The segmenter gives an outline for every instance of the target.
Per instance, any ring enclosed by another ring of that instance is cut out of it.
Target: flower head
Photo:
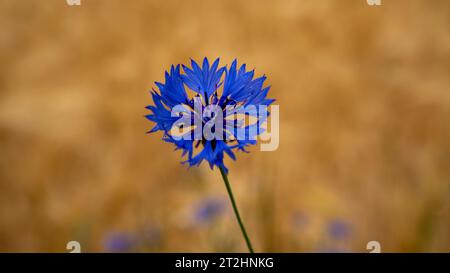
[[[246,151],[247,146],[256,144],[256,137],[264,131],[263,124],[266,120],[268,115],[267,107],[275,100],[266,98],[270,87],[264,87],[265,76],[254,78],[254,70],[247,71],[245,63],[238,68],[237,61],[233,61],[230,67],[219,67],[219,58],[210,65],[209,60],[205,57],[201,66],[192,59],[190,68],[182,64],[183,73],[180,66],[172,66],[169,72],[165,72],[165,83],[156,82],[159,92],[155,90],[151,92],[154,104],[147,107],[152,113],[145,117],[156,124],[150,132],[163,131],[163,140],[172,144],[183,151],[182,156],[188,156],[184,162],[192,166],[198,166],[205,159],[212,169],[215,165],[227,172],[224,162],[224,154],[235,160],[234,150]],[[189,92],[195,95],[188,96]]]

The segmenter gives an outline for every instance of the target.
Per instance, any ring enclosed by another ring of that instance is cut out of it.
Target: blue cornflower
[[[230,67],[219,67],[219,59],[216,59],[211,66],[208,59],[204,58],[202,67],[192,59],[190,68],[182,64],[183,73],[180,69],[180,65],[172,66],[169,72],[165,72],[165,83],[156,82],[159,92],[153,89],[151,93],[154,105],[146,106],[152,113],[145,117],[157,124],[149,132],[163,131],[163,140],[172,144],[183,151],[182,156],[188,156],[184,162],[192,166],[198,166],[205,159],[212,168],[216,166],[228,173],[224,163],[224,154],[235,160],[234,150],[246,151],[247,146],[256,144],[256,137],[263,132],[262,123],[266,121],[267,115],[267,107],[275,100],[266,98],[270,87],[264,87],[265,76],[254,78],[254,70],[247,71],[245,63],[238,68],[237,61],[233,61]],[[193,91],[194,95],[189,98],[187,90]],[[184,131],[181,133],[174,133],[174,129]],[[253,111],[249,111],[250,106],[256,106]],[[253,122],[245,123],[245,117]],[[239,114],[243,114],[244,118],[238,118]],[[204,128],[208,129],[210,133],[205,133]],[[265,109],[266,113],[260,110]]]

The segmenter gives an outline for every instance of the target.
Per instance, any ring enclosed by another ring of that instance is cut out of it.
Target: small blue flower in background
[[[351,228],[349,224],[345,221],[340,219],[333,219],[328,225],[328,234],[334,239],[340,240],[345,239],[349,237],[351,233]]]
[[[105,251],[110,252],[129,252],[133,250],[136,244],[136,240],[133,235],[125,233],[120,232],[113,232],[115,233],[110,233],[106,235],[104,242],[104,247]]]
[[[196,205],[194,212],[194,221],[198,224],[206,224],[210,223],[223,213],[225,210],[225,201],[221,199],[210,198],[206,198]]]
[[[265,76],[254,78],[254,70],[247,71],[245,63],[238,68],[237,61],[233,61],[230,67],[219,67],[219,59],[216,59],[211,66],[208,59],[204,58],[202,67],[192,59],[190,68],[182,64],[184,73],[180,70],[180,65],[172,66],[169,72],[165,72],[165,83],[156,82],[159,92],[154,90],[151,92],[154,104],[147,107],[152,113],[145,117],[156,124],[149,132],[163,131],[163,141],[172,143],[179,149],[183,151],[182,156],[188,156],[184,162],[192,166],[198,166],[204,159],[208,162],[212,170],[214,166],[221,168],[227,173],[227,169],[224,164],[224,154],[235,160],[234,150],[240,150],[246,152],[245,147],[256,144],[256,136],[263,132],[262,124],[267,116],[263,116],[259,113],[249,114],[257,119],[257,123],[246,126],[239,122],[235,122],[232,126],[228,125],[222,128],[214,128],[214,131],[226,136],[222,139],[208,139],[193,128],[184,133],[183,136],[190,135],[189,139],[177,137],[171,134],[171,130],[175,125],[182,129],[184,124],[177,123],[181,116],[172,116],[172,110],[180,106],[184,107],[183,114],[191,124],[200,124],[205,127],[215,116],[204,115],[210,105],[222,108],[224,125],[228,109],[232,109],[238,112],[248,106],[268,106],[275,100],[266,98],[270,87],[264,87]],[[196,95],[189,99],[186,89],[193,91]],[[235,137],[240,133],[246,135],[245,139]],[[196,110],[199,103],[201,107],[201,114]],[[195,149],[199,149],[198,153],[194,154]]]

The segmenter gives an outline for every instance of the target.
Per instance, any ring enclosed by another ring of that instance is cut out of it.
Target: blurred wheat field
[[[280,107],[280,146],[275,152],[262,152],[256,147],[248,154],[239,153],[237,161],[226,161],[238,203],[257,251],[296,252],[366,252],[366,242],[377,240],[385,252],[450,252],[450,2],[445,0],[383,0],[381,7],[371,7],[363,0],[344,0],[153,1],[83,0],[81,6],[68,6],[64,0],[0,0],[0,252],[64,252],[68,241],[79,240],[83,251],[234,252],[246,250],[234,218],[218,170],[210,171],[207,165],[189,169],[180,163],[180,153],[159,139],[163,136],[144,134],[154,125],[143,118],[152,99],[148,92],[172,64],[188,63],[190,59],[221,58],[221,65],[229,64],[234,58],[256,69],[256,75],[267,75],[271,87],[270,95]]]

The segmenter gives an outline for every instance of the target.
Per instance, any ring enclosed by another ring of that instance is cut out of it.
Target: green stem
[[[241,230],[246,242],[248,249],[250,253],[254,253],[250,240],[248,236],[245,228],[236,205],[232,191],[228,179],[227,175],[223,169],[219,168],[226,187],[227,189],[228,194],[230,198],[234,212],[239,224]]]

